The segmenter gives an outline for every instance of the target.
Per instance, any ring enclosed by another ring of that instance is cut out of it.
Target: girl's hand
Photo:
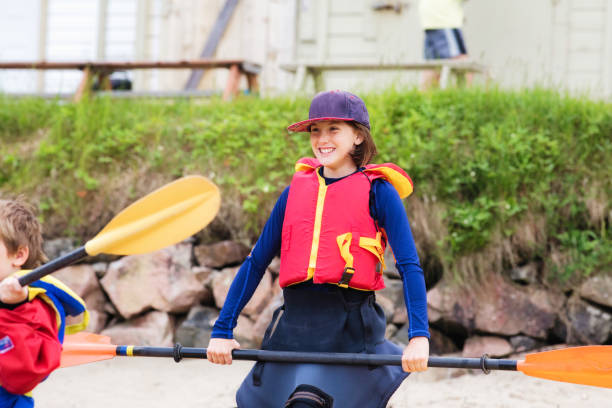
[[[234,339],[211,338],[209,344],[207,348],[207,359],[211,362],[217,364],[232,364],[232,356],[231,354],[232,350],[240,348],[240,344]]]
[[[8,277],[0,282],[0,301],[7,304],[15,304],[20,303],[26,300],[28,296],[28,291],[27,287],[22,287],[18,281],[16,277]]]
[[[426,337],[413,337],[403,351],[402,360],[402,369],[407,372],[424,371],[428,369],[427,365],[429,354],[429,339]]]

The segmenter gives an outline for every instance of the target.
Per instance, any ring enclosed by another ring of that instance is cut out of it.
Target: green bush
[[[421,93],[415,90],[389,90],[365,96],[379,153],[376,162],[393,162],[407,170],[416,185],[413,199],[427,198],[442,203],[445,234],[439,241],[434,255],[448,268],[457,259],[480,251],[514,234],[516,225],[528,214],[544,218],[546,242],[536,243],[532,255],[545,262],[552,247],[566,254],[564,265],[551,265],[551,275],[566,279],[611,267],[610,217],[612,137],[612,106],[608,103],[568,97],[549,90],[512,91],[472,89]],[[148,191],[143,179],[152,178],[164,182],[181,175],[197,173],[210,177],[222,188],[224,198],[237,203],[239,225],[233,225],[234,233],[255,240],[279,193],[289,183],[296,158],[312,155],[306,135],[288,133],[285,126],[308,115],[308,99],[242,97],[229,104],[220,100],[129,100],[98,98],[76,104],[5,98],[0,98],[0,190],[8,194],[23,193],[37,203],[50,233],[75,234],[80,240],[94,234],[120,208],[113,195],[134,199]],[[92,201],[97,202],[98,214],[91,214]]]

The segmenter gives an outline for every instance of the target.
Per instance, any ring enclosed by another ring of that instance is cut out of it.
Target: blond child
[[[0,200],[0,408],[27,408],[35,406],[30,391],[59,366],[64,334],[74,332],[84,328],[89,320],[84,301],[55,278],[48,277],[22,288],[17,278],[46,261],[42,248],[42,234],[41,227],[32,210],[22,202],[14,200]],[[66,326],[65,317],[82,315],[84,319],[78,324]]]

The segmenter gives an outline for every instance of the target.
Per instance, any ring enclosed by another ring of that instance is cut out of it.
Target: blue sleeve
[[[276,203],[268,220],[265,225],[261,234],[253,249],[240,268],[230,287],[229,291],[219,316],[213,327],[211,338],[233,338],[233,330],[237,323],[238,316],[253,295],[271,261],[280,251],[283,223],[289,188],[288,186],[280,196]]]
[[[378,180],[372,184],[375,196],[375,215],[381,228],[385,230],[396,261],[396,266],[403,282],[404,296],[409,322],[409,338],[420,336],[430,337],[428,327],[426,289],[423,271],[421,267],[404,205],[394,187],[386,181]]]

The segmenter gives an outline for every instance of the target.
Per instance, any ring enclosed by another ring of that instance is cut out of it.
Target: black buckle
[[[338,285],[344,287],[348,287],[348,285],[354,274],[355,270],[353,267],[345,267],[341,278],[339,282],[338,281]],[[349,270],[353,271],[351,272],[347,271]]]

